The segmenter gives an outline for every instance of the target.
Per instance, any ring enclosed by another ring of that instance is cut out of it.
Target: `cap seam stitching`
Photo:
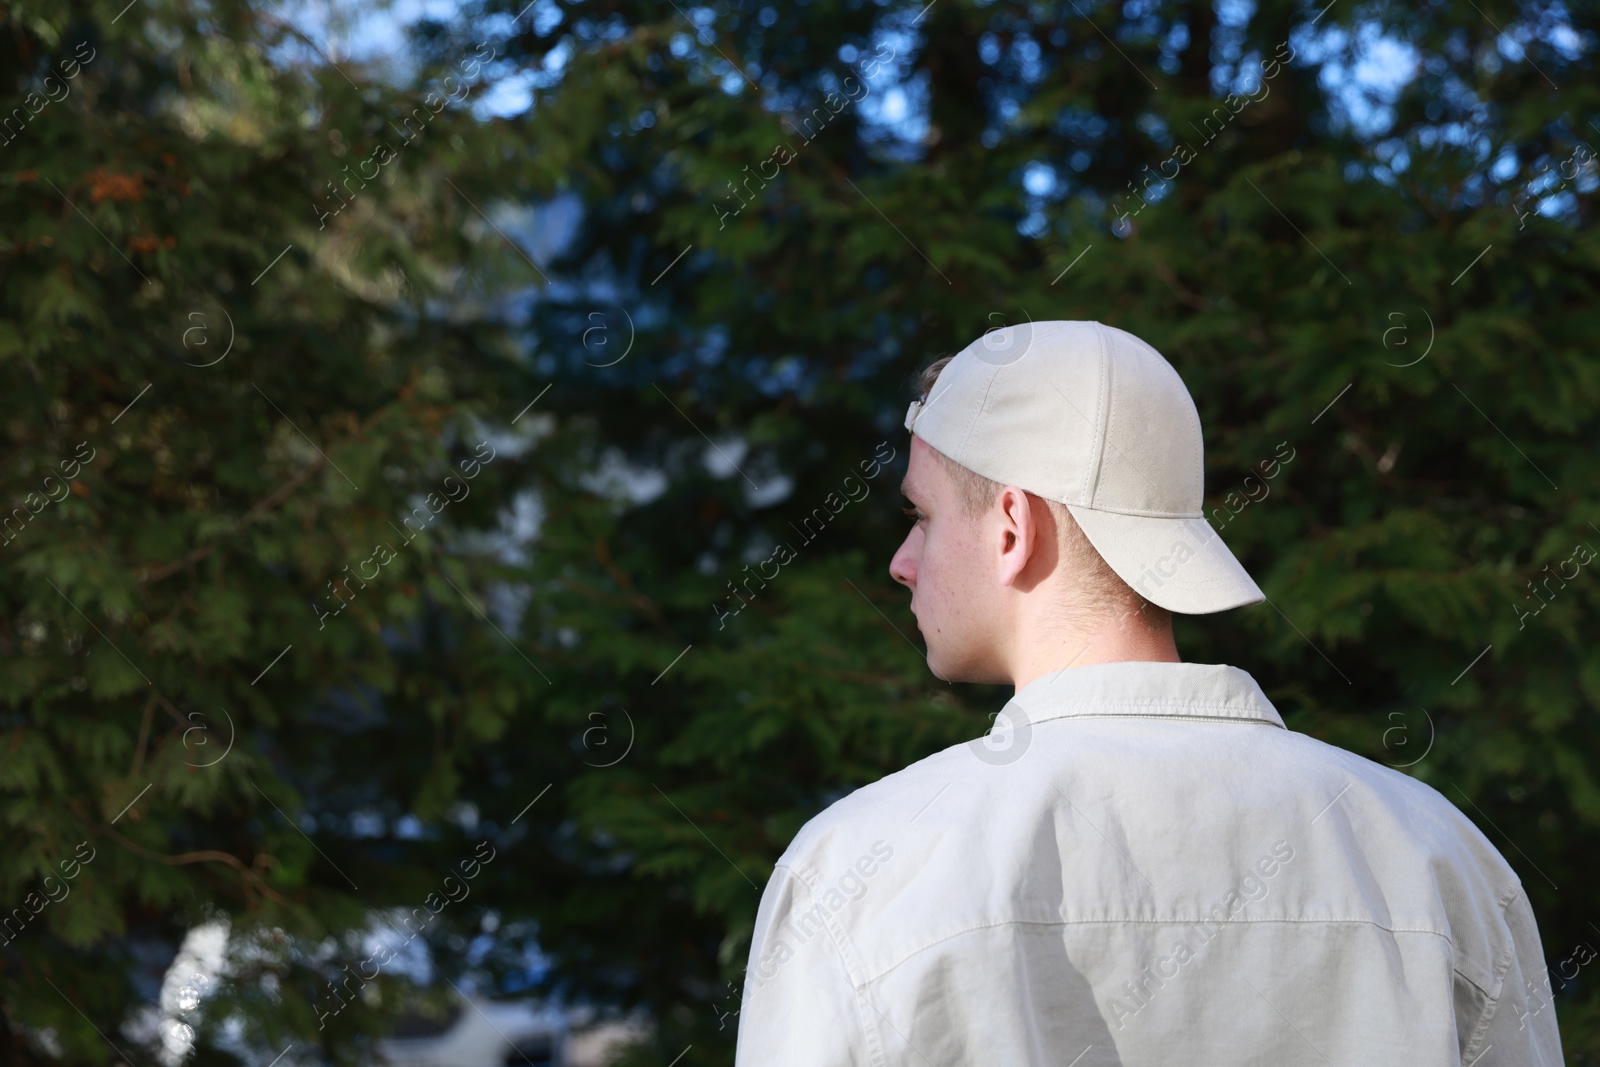
[[[1199,487],[1198,504],[1203,518],[1204,512],[1205,476],[1203,454],[1204,445],[1203,440],[1204,424],[1199,415],[1198,405],[1174,366],[1167,360],[1168,365],[1179,380],[1184,393],[1188,398],[1195,414],[1194,426],[1195,432],[1191,440],[1191,468],[1195,473],[1195,480]]]
[[[1205,518],[1204,512],[1186,513],[1176,513],[1163,511],[1128,509],[1099,508],[1076,504],[1072,506],[1084,507],[1089,510],[1104,514],[1128,515],[1135,517],[1166,519],[1200,520]]]
[[[1002,368],[997,366],[992,368],[989,377],[982,400],[977,410],[971,417],[965,432],[960,442],[957,446],[957,450],[961,457],[965,457],[967,442],[973,430],[983,418],[996,381]],[[968,466],[968,461],[964,458],[952,457],[954,461],[963,466]]]
[[[1111,363],[1104,325],[1096,320],[1093,325],[1099,352],[1099,366],[1096,419],[1092,427],[1096,434],[1092,444],[1095,450],[1093,460],[1086,468],[1086,481],[1092,478],[1092,484],[1087,484],[1084,498],[1092,504],[1097,498],[1099,484],[1103,475],[1108,430],[1109,406],[1107,396],[1110,386]]]

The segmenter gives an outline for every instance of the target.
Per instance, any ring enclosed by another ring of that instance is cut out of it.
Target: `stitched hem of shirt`
[[[1069,697],[1058,701],[1045,700],[1041,702],[1057,707],[1168,707],[1191,708],[1221,711],[1240,711],[1259,710],[1261,705],[1252,700],[1247,707],[1236,702],[1217,705],[1180,698],[1168,699],[1133,699],[1121,698],[1089,699]]]
[[[1069,697],[1057,702],[1062,705],[1107,706],[1169,706],[1219,709],[1238,708],[1244,705],[1240,702],[1233,702],[1216,705],[1183,697],[1142,699],[1121,697],[1093,698]],[[1247,705],[1258,707],[1262,705],[1251,699]]]
[[[1071,714],[1087,714],[1068,710],[1076,708],[1107,709],[1116,708],[1171,708],[1218,712],[1224,718],[1273,722],[1261,712],[1277,713],[1268,702],[1264,705],[1252,700],[1245,706],[1236,703],[1217,705],[1184,699],[1090,699],[1070,698],[1055,701],[1047,695],[1041,695],[1036,705],[1042,713],[1061,711]],[[1027,711],[1028,704],[1018,701]],[[1104,714],[1117,714],[1114,712],[1100,712]]]
[[[1288,729],[1284,724],[1270,719],[1244,715],[1209,715],[1144,713],[1134,712],[1080,712],[1067,711],[1057,714],[1047,714],[1040,717],[1030,718],[1030,725],[1070,718],[1138,718],[1211,722],[1250,723],[1273,726],[1282,729]]]
[[[1156,925],[1185,926],[1213,920],[1206,918],[1176,918],[1172,919],[1113,919],[1045,920],[1013,919],[975,925],[940,937],[909,952],[899,960],[880,971],[864,978],[863,985],[870,985],[919,954],[945,942],[972,932],[1014,925],[1045,926],[1089,925]],[[1415,928],[1391,928],[1371,920],[1355,918],[1343,919],[1323,918],[1311,919],[1259,918],[1226,919],[1221,925],[1240,925],[1270,923],[1322,924],[1355,924],[1368,925],[1392,934],[1426,934],[1443,939],[1453,949],[1453,942],[1448,934],[1435,930]]]

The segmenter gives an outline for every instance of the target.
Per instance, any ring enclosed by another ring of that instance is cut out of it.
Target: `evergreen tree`
[[[908,444],[901,423],[914,371],[995,325],[1094,318],[1144,336],[1184,374],[1207,427],[1207,513],[1272,603],[1177,625],[1183,657],[1249,669],[1294,727],[1407,771],[1456,802],[1506,855],[1530,891],[1554,974],[1521,1008],[1558,1011],[1571,1062],[1600,1059],[1584,861],[1600,827],[1600,658],[1582,638],[1595,611],[1597,361],[1585,346],[1595,315],[1594,9],[1526,2],[1470,5],[839,3],[684,5],[541,1],[471,7],[414,33],[414,77],[348,61],[275,3],[11,9],[2,49],[20,119],[5,127],[4,362],[9,392],[4,585],[3,905],[33,915],[0,951],[0,992],[14,1058],[105,1063],[189,925],[226,917],[234,970],[194,1013],[201,1058],[227,1058],[226,1020],[244,1019],[249,1045],[360,1063],[388,1019],[464,983],[644,1008],[656,1029],[633,1063],[728,1064],[753,914],[773,862],[805,820],[850,790],[983,730],[1008,693],[935,682],[887,562],[904,531],[894,499]],[[438,970],[419,984],[391,965],[360,989],[372,916],[438,912],[422,932]],[[1387,46],[1416,65],[1396,92],[1360,103],[1349,79],[1361,58]],[[479,841],[494,850],[457,901]]]

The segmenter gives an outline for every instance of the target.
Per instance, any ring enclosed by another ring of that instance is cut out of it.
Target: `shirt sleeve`
[[[1512,939],[1512,954],[1496,998],[1488,1003],[1480,1034],[1465,1051],[1463,1067],[1561,1067],[1563,1059],[1551,985],[1535,918],[1525,893],[1519,890],[1502,911]]]
[[[852,982],[826,910],[794,868],[779,864],[764,890],[756,918],[739,1015],[735,1067],[869,1067],[881,1063],[875,1029],[864,1017],[872,1008]]]

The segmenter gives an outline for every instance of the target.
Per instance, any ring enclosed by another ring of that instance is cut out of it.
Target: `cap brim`
[[[1068,509],[1094,547],[1119,576],[1150,602],[1171,611],[1186,614],[1207,614],[1263,602],[1265,595],[1204,518],[1171,518],[1130,515],[1095,510],[1068,504]]]

